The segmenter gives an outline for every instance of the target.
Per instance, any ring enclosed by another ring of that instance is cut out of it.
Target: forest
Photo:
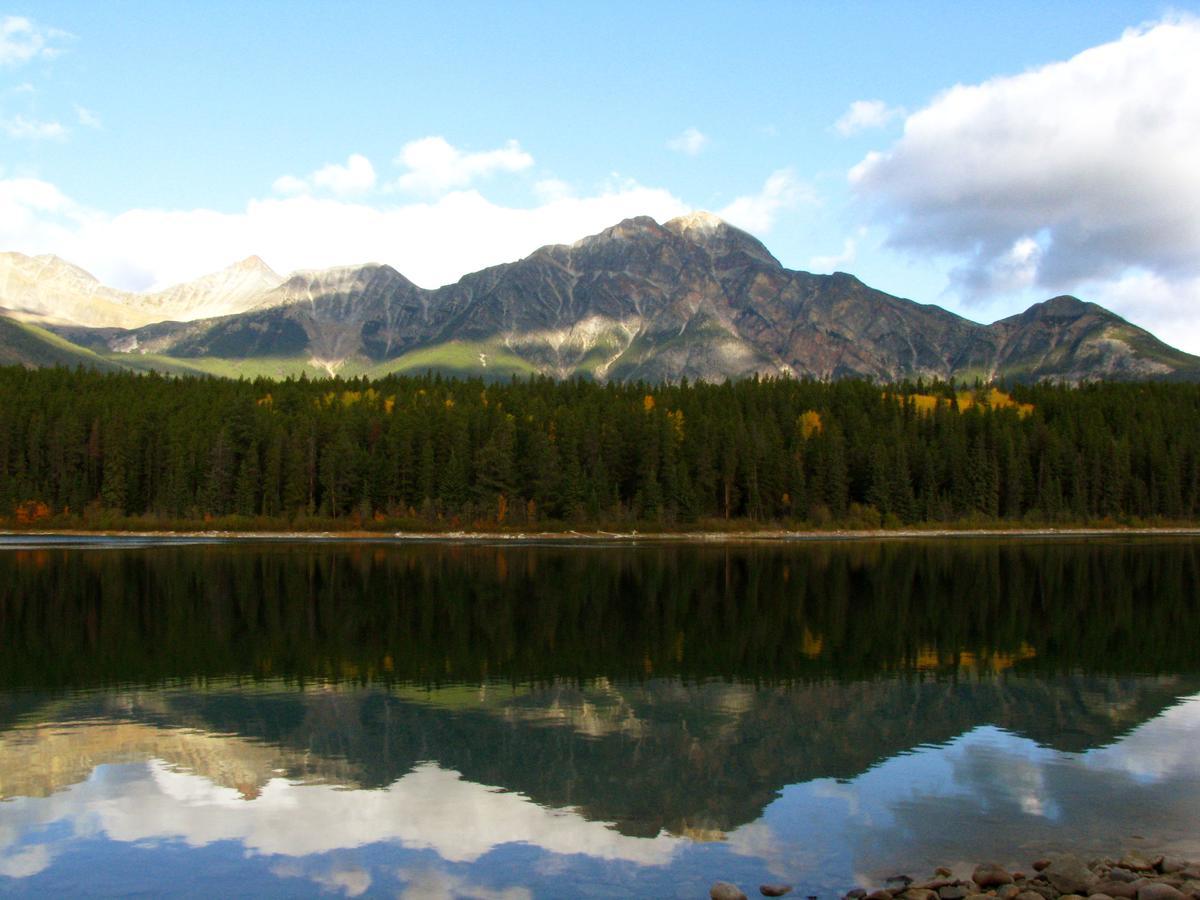
[[[0,367],[0,523],[9,528],[175,528],[399,530],[619,528],[632,529],[901,527],[919,525],[1144,524],[1193,522],[1200,514],[1200,384],[1117,382],[991,386],[918,381],[887,386],[864,380],[824,381],[771,378],[722,383],[614,384],[534,378],[497,383],[437,376],[346,379],[237,380]]]

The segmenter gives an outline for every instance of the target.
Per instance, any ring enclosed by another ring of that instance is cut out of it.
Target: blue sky
[[[140,288],[190,278],[256,252],[279,270],[379,260],[428,286],[643,212],[661,219],[690,208],[710,208],[761,237],[786,266],[816,271],[850,270],[873,286],[989,321],[1062,291],[1096,300],[1200,353],[1200,211],[1200,181],[1186,160],[1200,158],[1200,36],[1192,3],[878,3],[626,4],[38,3],[0,7],[0,249],[58,253],[119,287]]]

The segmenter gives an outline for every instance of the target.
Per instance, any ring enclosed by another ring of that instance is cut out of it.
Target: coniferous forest
[[[0,368],[0,519],[9,527],[157,527],[453,529],[462,528],[648,527],[896,527],[919,524],[1051,524],[1183,522],[1200,516],[1200,384],[1098,383],[1075,387],[1047,384],[999,388],[922,382],[885,386],[861,380],[828,382],[782,379],[655,385],[536,379],[496,383],[436,376],[357,380],[231,380],[100,373],[86,370]]]

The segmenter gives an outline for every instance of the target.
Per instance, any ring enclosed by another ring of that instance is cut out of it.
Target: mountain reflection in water
[[[836,544],[760,547],[535,548],[293,544],[87,549],[40,546],[0,552],[0,700],[0,893],[169,892],[172,887],[231,894],[366,893],[460,896],[703,896],[713,879],[785,879],[826,894],[903,869],[1008,857],[1023,865],[1048,848],[1108,852],[1142,840],[1185,856],[1200,856],[1194,823],[1200,803],[1200,706],[1198,541],[1153,541]]]

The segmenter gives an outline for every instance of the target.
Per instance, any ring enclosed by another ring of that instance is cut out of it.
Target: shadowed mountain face
[[[379,374],[427,369],[499,377],[529,372],[621,380],[723,379],[759,373],[822,377],[867,376],[886,380],[920,376],[1082,380],[1100,377],[1149,378],[1200,377],[1200,359],[1175,350],[1099,306],[1061,296],[986,327],[932,305],[922,305],[874,290],[846,273],[823,276],[785,269],[757,239],[704,212],[660,224],[647,217],[632,218],[574,244],[544,247],[520,261],[483,270],[434,291],[420,288],[386,265],[297,273],[248,300],[239,293],[237,313],[219,318],[108,329],[54,324],[59,334],[93,350],[131,361],[138,354],[169,360],[281,360],[296,370]]]

